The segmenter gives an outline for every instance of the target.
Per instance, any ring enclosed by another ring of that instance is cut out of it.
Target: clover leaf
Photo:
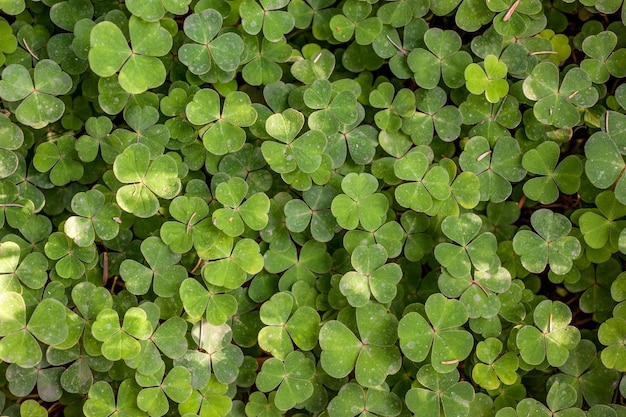
[[[565,216],[545,209],[541,209],[534,212],[531,216],[530,221],[537,233],[526,230],[519,231],[513,239],[513,248],[520,257],[522,264],[529,272],[536,273],[542,272],[548,264],[553,272],[559,275],[567,273],[572,267],[572,260],[580,255],[581,249],[580,243],[574,236],[567,236],[571,229],[571,224]]]
[[[415,362],[423,362],[430,355],[432,368],[439,373],[447,373],[453,371],[461,361],[468,357],[473,348],[473,339],[471,334],[460,327],[468,321],[468,313],[463,304],[454,299],[448,299],[440,294],[434,294],[428,297],[425,306],[425,315],[428,319],[418,312],[412,312],[405,315],[398,324],[398,334],[402,351],[406,357]]]
[[[120,275],[124,280],[126,284],[126,288],[133,294],[140,295],[147,293],[151,287],[156,294],[162,297],[172,297],[178,292],[178,288],[187,275],[185,268],[181,265],[177,265],[180,259],[180,255],[171,251],[158,237],[150,237],[141,242],[141,251],[149,266],[148,267],[132,259],[123,260],[120,266]]]
[[[360,224],[366,230],[371,231],[376,229],[381,226],[384,221],[388,207],[388,202],[386,197],[380,193],[375,193],[378,187],[378,182],[375,177],[370,174],[364,173],[359,174],[351,173],[344,177],[341,183],[341,187],[344,193],[336,196],[333,200],[331,206],[331,211],[340,226],[346,229],[355,229]]]
[[[429,90],[423,89],[415,91],[415,104],[418,111],[403,117],[402,122],[401,131],[409,135],[415,144],[430,144],[434,136],[435,131],[441,140],[448,142],[452,141],[459,136],[461,129],[462,118],[461,114],[457,108],[450,105],[446,105],[446,95],[443,89],[438,87]]]
[[[56,260],[55,267],[55,271],[63,278],[79,279],[86,273],[86,265],[91,265],[97,258],[97,251],[93,243],[84,247],[78,245],[69,237],[61,232],[54,232],[49,237],[44,247],[45,254],[49,259]]]
[[[353,307],[361,307],[365,306],[372,296],[380,303],[389,303],[395,298],[397,290],[396,287],[402,276],[401,268],[396,264],[387,264],[387,253],[383,246],[377,244],[367,246],[363,245],[356,248],[351,256],[352,265],[355,270],[347,273],[343,276],[340,282],[340,289]]]
[[[227,251],[219,255],[217,259],[206,264],[202,270],[202,276],[208,284],[224,287],[231,289],[237,288],[245,282],[249,274],[255,274],[261,271],[263,267],[263,257],[260,253],[259,245],[254,241],[250,239],[240,239]]]
[[[193,278],[186,278],[180,286],[179,293],[184,308],[186,312],[191,318],[196,319],[202,318],[204,315],[209,323],[217,326],[225,323],[227,319],[234,315],[237,311],[238,304],[236,299],[230,294],[221,294],[214,291],[210,292],[199,282]]]
[[[304,306],[296,307],[293,295],[287,292],[281,292],[275,294],[261,306],[260,317],[262,322],[267,325],[258,333],[259,347],[269,352],[277,359],[284,360],[293,350],[292,340],[301,350],[310,350],[317,345],[317,334],[319,327],[319,315],[312,307]]]
[[[342,378],[348,375],[354,369],[357,383],[365,387],[376,387],[384,382],[387,376],[397,372],[401,363],[399,351],[394,345],[397,338],[397,322],[395,316],[388,314],[383,306],[374,302],[370,302],[366,306],[356,309],[356,322],[361,340],[341,321],[333,320],[326,322],[320,330],[319,341],[322,351],[320,359],[321,365],[325,372],[335,378]]]
[[[222,14],[213,9],[208,9],[185,17],[184,28],[185,34],[196,43],[187,43],[181,46],[178,51],[181,62],[186,65],[193,74],[200,75],[208,73],[213,62],[222,70],[227,72],[235,70],[239,65],[244,48],[244,41],[235,33],[229,32],[216,37],[223,24]]]
[[[430,210],[436,200],[444,200],[450,196],[450,178],[446,170],[439,166],[434,166],[429,169],[429,162],[427,157],[421,152],[412,152],[399,159],[394,165],[394,172],[397,177],[407,181],[396,188],[395,195],[396,199],[400,205],[417,211],[425,212]]]
[[[434,253],[436,258],[449,273],[456,277],[461,277],[469,274],[472,267],[477,271],[487,271],[499,265],[499,259],[493,256],[497,246],[497,241],[494,235],[488,232],[477,236],[482,224],[480,217],[474,214],[466,213],[457,217],[453,216],[446,217],[442,223],[441,228],[444,234],[460,246],[444,242],[437,245]]]
[[[72,239],[78,246],[85,247],[89,246],[93,244],[96,236],[103,240],[109,240],[113,239],[117,236],[119,229],[119,224],[115,219],[120,217],[120,210],[118,206],[110,202],[105,204],[105,196],[99,190],[90,190],[86,192],[75,194],[71,203],[72,209],[77,216],[72,216],[66,220],[64,228],[65,234]]]
[[[541,11],[542,5],[540,1],[534,0],[522,3],[511,0],[500,0],[487,5],[490,10],[497,13],[493,20],[496,31],[502,35],[507,36],[518,36],[523,34],[532,23],[531,20]]]
[[[150,0],[145,2],[134,0],[130,0],[127,6],[128,10],[134,15],[141,18],[145,21],[152,22],[158,21],[164,17],[167,12],[177,15],[182,15],[187,13],[190,0]]]
[[[102,77],[110,77],[119,73],[118,77],[119,85],[127,92],[131,94],[139,94],[149,89],[158,87],[165,81],[166,71],[162,61],[157,58],[168,53],[172,46],[172,36],[157,22],[151,22],[132,16],[129,21],[128,28],[132,48],[128,46],[128,42],[122,30],[112,22],[104,21],[93,27],[90,34],[90,47],[88,57],[91,69],[98,75]]]
[[[457,88],[465,83],[463,75],[466,67],[471,63],[471,57],[467,52],[459,50],[461,46],[461,39],[456,32],[449,30],[444,30],[437,28],[429,28],[424,35],[424,40],[425,46],[429,49],[419,48],[414,49],[408,54],[407,61],[408,65],[413,73],[416,83],[421,87],[427,89],[431,89],[437,86],[441,78],[448,87],[453,88]]]
[[[579,68],[571,68],[559,84],[558,67],[551,62],[544,61],[536,65],[529,77],[523,81],[523,91],[526,97],[536,102],[533,108],[534,115],[540,122],[562,128],[572,127],[578,124],[580,117],[576,107],[588,108],[594,105],[598,99],[598,92],[591,84],[591,80],[586,72]]]
[[[188,400],[192,393],[191,378],[191,374],[189,370],[181,366],[176,366],[169,370],[165,376],[163,376],[165,370],[163,365],[159,371],[148,377],[143,377],[137,376],[138,383],[143,389],[137,394],[137,404],[138,408],[146,412],[151,416],[161,416],[165,414],[169,411],[169,407],[168,398],[177,403],[183,403]]]
[[[603,364],[610,369],[615,369],[620,372],[626,368],[626,361],[623,359],[626,352],[626,347],[623,342],[624,340],[623,336],[626,334],[626,320],[620,317],[612,317],[603,322],[600,326],[598,333],[598,339],[602,345],[606,346],[602,351],[600,356]]]
[[[459,107],[463,120],[463,124],[472,125],[469,133],[471,137],[476,136],[482,136],[486,138],[493,147],[499,137],[510,136],[508,129],[513,129],[519,125],[522,119],[518,101],[515,97],[508,95],[497,104],[489,103],[485,97],[481,95],[470,95]]]
[[[494,55],[487,55],[484,59],[484,70],[480,65],[473,63],[467,66],[464,73],[466,84],[466,88],[473,94],[479,95],[484,93],[487,100],[491,103],[496,103],[506,96],[509,90],[509,86],[506,80],[507,66]]]
[[[486,389],[497,389],[501,384],[512,385],[517,381],[518,377],[517,371],[519,362],[517,356],[511,352],[502,353],[503,344],[499,339],[493,338],[488,338],[483,341],[478,342],[476,346],[476,355],[481,362],[476,364],[472,371],[472,378],[482,387]]]
[[[212,123],[202,136],[204,145],[209,151],[217,155],[222,155],[240,150],[245,143],[246,135],[242,127],[248,127],[256,121],[257,112],[251,105],[250,99],[245,93],[237,91],[230,92],[226,97],[220,112],[220,100],[216,90],[202,89],[195,93],[192,101],[187,104],[185,112],[190,122],[196,125],[205,125]]]
[[[276,42],[272,42],[265,38],[260,40],[256,36],[243,39],[245,44],[244,55],[247,48],[249,58],[242,58],[242,62],[247,62],[242,69],[242,76],[247,83],[251,85],[269,85],[280,81],[283,74],[283,70],[279,64],[285,62],[290,58],[292,51],[291,46],[284,40]]]
[[[332,258],[327,252],[327,246],[323,243],[310,240],[305,243],[301,247],[299,253],[292,241],[288,247],[281,251],[272,249],[266,252],[264,256],[265,262],[265,269],[271,273],[279,273],[285,271],[280,278],[278,287],[282,291],[291,289],[293,284],[298,281],[308,283],[311,287],[315,286],[316,278],[316,274],[323,274],[330,271],[332,264]]]
[[[357,43],[361,45],[366,45],[371,44],[382,31],[383,23],[379,17],[369,17],[373,7],[367,3],[363,3],[356,0],[349,0],[343,4],[342,10],[343,14],[334,15],[329,22],[331,28],[333,28],[333,37],[340,42],[347,42],[354,36]]]
[[[245,202],[243,201],[248,191],[248,185],[244,180],[238,177],[234,177],[227,181],[219,184],[216,189],[215,194],[218,201],[224,205],[224,207],[216,210],[212,215],[213,223],[217,228],[223,231],[230,236],[238,236],[244,233],[245,225],[254,230],[261,230],[268,224],[268,213],[270,204],[269,199],[264,193],[257,193],[247,198]]]
[[[302,200],[298,199],[291,200],[285,204],[284,210],[286,227],[293,232],[299,233],[309,228],[314,239],[319,242],[326,242],[330,241],[337,231],[337,223],[330,210],[331,206],[332,200],[336,195],[334,188],[325,186],[315,186],[303,192]]]
[[[14,111],[16,117],[19,122],[37,129],[42,128],[60,119],[65,111],[65,105],[57,96],[67,94],[72,87],[72,79],[67,73],[63,72],[60,66],[52,60],[45,59],[38,62],[32,76],[25,67],[17,64],[8,65],[2,72],[2,76],[0,80],[0,98],[9,102],[21,102]]]
[[[402,409],[402,402],[398,396],[393,392],[379,389],[366,389],[359,385],[353,382],[349,382],[342,387],[337,396],[332,399],[328,405],[327,411],[330,417],[339,417],[349,415],[358,415],[363,412],[371,413],[373,415],[393,417],[399,415]]]
[[[157,213],[160,205],[157,197],[168,199],[175,197],[179,193],[181,186],[176,161],[169,155],[159,155],[151,161],[149,148],[140,142],[128,146],[115,160],[113,166],[113,171],[117,179],[124,184],[116,193],[116,201],[120,208],[128,213],[132,213],[139,217],[145,218],[150,217]]]
[[[417,388],[413,388],[408,391],[405,398],[407,407],[415,413],[424,413],[429,416],[439,416],[442,412],[446,415],[468,416],[469,410],[469,406],[475,395],[473,387],[466,381],[459,381],[459,374],[456,369],[451,372],[444,374],[439,373],[434,367],[426,365],[417,372],[417,380],[422,387]]]
[[[8,241],[0,244],[0,254],[2,257],[2,262],[0,265],[0,277],[4,278],[5,282],[13,276],[28,288],[37,289],[42,289],[48,279],[47,273],[48,261],[42,253],[38,252],[32,252],[27,255],[20,261],[20,248],[18,244],[14,242]]]
[[[286,11],[280,10],[288,5],[288,1],[282,0],[261,0],[259,5],[256,0],[244,0],[240,7],[240,14],[242,18],[242,26],[245,31],[251,35],[255,35],[262,31],[265,38],[271,42],[277,42],[282,40],[285,34],[291,31],[295,24],[294,17]]]
[[[130,379],[124,379],[120,384],[116,393],[107,381],[98,381],[89,389],[88,398],[85,403],[84,412],[87,417],[102,417],[112,415],[117,412],[140,417],[148,415],[137,407],[137,396],[142,388],[136,382]],[[116,398],[117,393],[117,402]]]
[[[560,148],[555,142],[549,141],[543,143],[524,154],[522,161],[522,166],[531,173],[544,176],[532,178],[525,182],[523,188],[525,195],[532,199],[540,202],[544,204],[550,204],[557,200],[559,195],[559,190],[566,194],[573,194],[577,192],[580,184],[580,176],[583,170],[582,164],[579,158],[573,155],[568,156],[559,162]]]
[[[48,345],[58,345],[64,342],[70,333],[66,318],[67,309],[60,301],[50,298],[40,301],[26,324],[26,306],[23,297],[19,294],[11,291],[0,294],[0,300],[5,309],[3,313],[3,322],[0,328],[0,335],[4,337],[0,341],[0,358],[6,363],[14,363],[23,368],[31,368],[38,364],[42,357],[42,352],[37,340]]]
[[[305,356],[302,352],[296,351],[287,355],[284,361],[275,358],[271,358],[264,362],[260,372],[257,377],[256,384],[258,389],[263,392],[268,392],[273,390],[278,387],[274,401],[275,406],[280,410],[286,411],[294,407],[295,405],[304,401],[313,394],[313,386],[310,380],[313,376],[315,370],[313,361]]]
[[[608,243],[613,247],[619,246],[618,240],[623,226],[622,222],[618,220],[626,215],[625,206],[616,200],[615,192],[608,190],[597,194],[595,202],[599,212],[591,211],[583,213],[579,219],[580,228],[586,244],[593,249],[599,249],[603,247]]]
[[[306,106],[312,109],[318,110],[310,114],[308,120],[308,125],[310,129],[318,130],[329,136],[337,133],[341,125],[351,124],[357,120],[358,114],[356,108],[356,96],[352,90],[344,90],[337,93],[334,89],[332,84],[327,79],[320,79],[314,81],[307,89],[304,93],[303,99]]]
[[[167,221],[161,227],[161,238],[165,244],[167,244],[173,252],[180,253],[187,253],[193,246],[198,250],[208,250],[213,244],[212,239],[215,234],[215,229],[209,216],[209,208],[206,202],[200,197],[182,195],[175,198],[171,203],[169,209],[170,214],[177,221]]]
[[[121,359],[131,359],[140,354],[141,350],[141,345],[139,340],[145,340],[151,336],[153,332],[153,327],[148,318],[147,314],[143,309],[136,307],[131,307],[125,312],[123,322],[120,321],[118,313],[112,309],[104,309],[99,312],[92,326],[92,333],[94,338],[102,343],[101,350],[104,357],[113,361]]]
[[[242,363],[244,359],[243,354],[239,346],[232,344],[233,330],[228,324],[214,325],[201,321],[194,326],[191,333],[200,350],[200,363],[202,363],[202,367],[209,366],[218,382],[224,384],[228,384],[234,382],[237,378]],[[195,368],[199,364],[192,361],[188,367],[194,373],[198,372]]]
[[[521,328],[516,337],[516,341],[522,359],[530,365],[538,365],[547,359],[551,366],[560,366],[564,364],[569,356],[570,350],[574,348],[580,340],[580,331],[575,327],[569,325],[572,318],[571,312],[565,304],[558,301],[544,300],[535,307],[533,318],[535,326],[527,325]]]
[[[466,143],[463,153],[459,156],[459,164],[462,169],[477,174],[480,181],[481,200],[488,200],[495,203],[504,201],[509,197],[512,191],[511,182],[519,182],[526,174],[526,170],[522,168],[521,152],[518,142],[507,136],[499,138],[491,150],[487,139],[480,136],[475,136]]]

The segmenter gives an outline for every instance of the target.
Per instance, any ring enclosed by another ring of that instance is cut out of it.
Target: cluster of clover
[[[0,413],[4,416],[154,416],[212,417],[497,416],[626,417],[626,295],[626,161],[626,7],[618,0],[0,0]]]

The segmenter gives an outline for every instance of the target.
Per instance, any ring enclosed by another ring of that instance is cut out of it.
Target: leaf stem
[[[518,6],[519,6],[520,0],[516,0],[513,4],[509,9],[505,15],[503,19],[505,22],[509,20],[512,16]]]
[[[39,58],[30,48],[25,38],[22,38],[22,42],[23,42],[25,47],[29,53],[35,60],[39,60]]]

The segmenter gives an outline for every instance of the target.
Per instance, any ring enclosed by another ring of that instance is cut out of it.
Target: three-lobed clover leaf
[[[415,105],[417,110],[411,114],[402,117],[402,123],[401,130],[408,135],[410,135],[413,142],[419,145],[421,144],[428,145],[432,142],[435,132],[442,141],[451,142],[459,136],[461,129],[462,118],[461,114],[457,108],[451,105],[446,105],[447,97],[445,91],[438,86],[432,89],[420,89],[415,91]]]
[[[37,129],[42,128],[60,119],[65,111],[65,105],[62,100],[56,97],[68,93],[72,87],[73,83],[71,78],[55,61],[48,59],[43,59],[36,64],[32,77],[26,67],[18,64],[11,64],[4,68],[0,82],[0,98],[9,102],[20,102],[15,111],[15,116],[19,122]]]
[[[317,337],[320,319],[318,314],[311,306],[296,306],[293,294],[286,292],[280,292],[275,294],[260,307],[260,319],[266,326],[259,331],[258,336],[259,347],[269,352],[277,359],[285,360],[293,350],[293,343],[299,348],[306,351],[313,349],[317,344]]]
[[[378,37],[383,28],[383,22],[379,17],[375,16],[370,17],[372,7],[369,3],[356,0],[349,0],[344,3],[342,7],[343,14],[337,14],[331,18],[329,24],[332,29],[333,38],[341,42],[347,42],[354,36],[357,43],[361,45],[369,45]]]
[[[94,243],[96,236],[103,240],[109,240],[113,239],[117,236],[119,229],[119,224],[116,220],[120,215],[121,211],[115,203],[110,202],[106,202],[104,194],[95,189],[75,194],[72,200],[71,205],[73,212],[78,215],[69,217],[65,222],[64,229],[65,234],[73,240],[78,246],[85,247],[89,246]]]
[[[582,214],[578,220],[580,230],[583,235],[586,244],[593,249],[600,249],[608,244],[613,248],[618,249],[621,232],[625,226],[622,220],[618,220],[626,215],[626,207],[616,199],[615,192],[611,190],[600,192],[596,197],[595,202],[598,211],[587,211]]]
[[[467,142],[459,158],[459,165],[463,170],[475,173],[480,181],[480,187],[481,201],[490,201],[496,203],[505,201],[512,193],[512,182],[518,182],[525,177],[526,171],[522,166],[521,150],[517,141],[508,136],[500,137],[491,150],[488,140],[481,136],[475,136]]]
[[[206,378],[202,378],[206,387],[208,376],[205,372],[211,370],[217,381],[222,384],[228,384],[232,383],[237,379],[244,357],[240,347],[232,343],[233,335],[233,329],[227,324],[214,325],[201,321],[193,327],[191,334],[192,338],[197,344],[200,352],[195,352],[193,357],[182,357],[180,363],[187,367],[193,374],[192,384],[196,385],[195,381],[198,376],[194,375],[198,373],[197,366],[203,368],[200,372],[205,373]]]
[[[123,322],[121,321],[117,312],[112,309],[104,309],[99,312],[92,326],[91,330],[94,338],[102,343],[101,350],[103,356],[108,359],[114,361],[122,359],[128,360],[133,358],[140,354],[141,350],[141,345],[139,341],[148,339],[153,334],[153,328],[146,313],[143,309],[136,307],[130,307],[124,314]]]
[[[429,89],[436,87],[441,78],[449,88],[457,88],[465,84],[464,73],[465,69],[472,61],[471,56],[465,51],[460,51],[461,43],[461,37],[455,32],[434,27],[427,30],[424,36],[424,43],[427,49],[421,48],[414,49],[408,54],[407,63],[413,74],[416,83],[422,88]]]
[[[50,181],[55,185],[62,186],[79,179],[84,175],[84,167],[78,160],[79,158],[75,148],[76,139],[70,136],[64,135],[54,141],[50,141],[44,142],[37,146],[33,160],[33,164],[36,169],[41,172],[49,172]]]
[[[406,357],[414,362],[422,362],[430,355],[431,364],[436,373],[447,373],[455,370],[458,364],[469,356],[473,348],[474,342],[472,334],[461,328],[468,321],[468,313],[464,305],[456,299],[448,299],[441,294],[432,294],[425,302],[425,314],[428,320],[421,314],[417,312],[411,312],[403,316],[398,325],[398,334],[402,351]]]
[[[120,266],[120,275],[124,280],[127,290],[131,293],[137,295],[141,295],[145,294],[152,288],[156,295],[163,297],[171,297],[178,293],[178,289],[180,285],[187,276],[187,272],[183,266],[178,264],[181,258],[180,254],[172,252],[168,247],[160,238],[153,236],[144,240],[141,244],[141,252],[148,263],[149,267],[132,259],[125,259]]]
[[[523,2],[518,2],[515,0],[498,0],[493,2],[489,2],[487,6],[491,11],[497,13],[493,20],[494,27],[497,32],[504,36],[519,36],[523,34],[531,24],[535,16],[540,13],[542,9],[542,3],[538,0],[531,0]]]
[[[484,68],[475,63],[470,64],[465,68],[464,75],[466,82],[466,88],[473,94],[479,95],[484,93],[487,100],[491,103],[497,103],[508,94],[509,89],[509,85],[506,80],[507,70],[506,64],[500,61],[496,55],[487,55],[484,59]]]
[[[26,305],[23,296],[17,293],[9,291],[0,294],[0,300],[3,306],[2,321],[0,328],[0,359],[7,363],[14,363],[23,368],[31,368],[37,365],[42,359],[42,351],[38,341],[47,345],[61,345],[70,335],[70,329],[66,319],[70,312],[60,301],[52,298],[43,299],[37,305],[27,321]]]
[[[559,162],[560,150],[559,146],[555,142],[547,141],[532,149],[525,153],[522,159],[522,166],[529,172],[540,176],[528,180],[524,183],[523,188],[524,194],[531,199],[546,204],[552,203],[558,199],[560,191],[566,194],[573,194],[578,191],[580,184],[580,179],[583,169],[582,163],[578,157],[574,155],[569,155]]]
[[[278,284],[279,290],[283,291],[291,289],[294,283],[299,281],[308,284],[312,287],[316,287],[316,274],[324,274],[330,271],[332,266],[332,259],[325,244],[314,240],[309,240],[301,246],[298,250],[292,241],[289,242],[289,246],[283,250],[271,249],[265,252],[264,257],[265,269],[271,273],[279,273],[283,272]]]
[[[233,177],[227,181],[219,184],[216,189],[215,194],[216,199],[225,206],[214,211],[212,217],[214,225],[228,235],[234,237],[244,234],[246,224],[250,228],[258,231],[263,229],[268,223],[268,215],[270,204],[269,198],[263,193],[257,193],[249,197],[244,201],[249,189],[246,181],[238,177]]]
[[[122,413],[139,417],[149,416],[137,407],[137,397],[141,388],[133,379],[124,379],[115,393],[113,389],[109,383],[105,381],[99,381],[92,385],[89,390],[88,397],[83,408],[86,417],[103,417],[113,415],[116,413]]]
[[[229,32],[216,36],[222,27],[223,21],[222,15],[214,9],[208,9],[192,14],[186,17],[183,26],[185,34],[196,43],[185,43],[179,48],[178,53],[180,61],[187,66],[194,75],[202,75],[208,73],[213,62],[222,70],[226,72],[234,71],[240,65],[240,58],[244,50],[244,41],[235,33]]]
[[[378,189],[378,182],[373,175],[365,173],[358,174],[354,173],[350,173],[344,177],[341,183],[341,187],[344,194],[337,195],[333,200],[331,206],[331,211],[340,226],[346,229],[351,230],[357,228],[359,224],[367,231],[371,231],[375,230],[382,225],[385,219],[389,204],[387,199],[383,194],[374,192]]]
[[[393,417],[399,415],[402,409],[402,401],[395,393],[377,388],[371,389],[367,389],[353,382],[349,382],[343,386],[337,395],[328,404],[327,410],[330,417],[341,417],[349,415],[359,415],[366,412],[372,415],[378,416]]]
[[[174,198],[179,192],[181,188],[181,182],[178,176],[178,168],[175,159],[168,155],[161,155],[151,160],[149,148],[141,143],[136,143],[129,146],[119,155],[115,159],[113,166],[113,171],[117,180],[124,184],[116,193],[116,201],[121,209],[142,218],[149,218],[158,212],[160,205],[157,197],[168,199]]]
[[[282,40],[286,34],[292,30],[295,24],[294,17],[286,11],[282,10],[289,2],[285,0],[260,0],[260,4],[255,0],[244,0],[239,8],[242,21],[242,26],[245,31],[252,35],[256,35],[262,31],[265,38],[271,42],[278,42]]]
[[[441,225],[441,229],[445,235],[459,245],[444,242],[439,244],[435,247],[434,254],[437,260],[446,270],[450,274],[455,277],[462,277],[470,274],[473,266],[475,271],[488,271],[495,267],[499,266],[499,258],[495,254],[497,246],[497,241],[494,235],[489,232],[478,234],[482,225],[482,220],[478,215],[471,213],[466,213],[459,216],[449,216],[444,219]]]
[[[333,84],[329,81],[325,79],[317,79],[306,90],[303,96],[303,100],[306,106],[312,109],[316,110],[308,116],[307,123],[310,129],[320,131],[329,136],[338,132],[342,124],[347,125],[354,123],[358,119],[357,104],[357,98],[355,94],[352,90],[348,89],[341,91],[337,91],[337,84]]]
[[[534,326],[526,325],[519,330],[516,337],[516,343],[520,351],[521,358],[530,365],[540,365],[545,359],[552,366],[558,367],[564,364],[568,358],[571,350],[577,345],[581,338],[579,330],[575,327],[570,325],[572,314],[568,306],[559,301],[544,300],[536,306],[533,315]]]
[[[105,162],[112,163],[117,155],[122,151],[121,141],[118,137],[110,134],[113,128],[113,123],[107,116],[100,116],[98,117],[89,117],[85,123],[85,129],[87,134],[80,136],[76,141],[75,146],[79,159],[84,162],[93,162],[99,154]]]
[[[330,210],[332,201],[337,194],[334,188],[326,186],[315,186],[303,192],[302,199],[292,199],[285,204],[284,210],[286,227],[292,232],[301,233],[309,228],[312,236],[317,242],[327,242],[331,240],[337,231],[337,223]]]
[[[581,254],[581,244],[574,236],[568,236],[571,229],[571,222],[564,216],[546,209],[540,209],[532,213],[530,220],[533,227],[537,233],[526,230],[518,231],[512,241],[514,252],[520,256],[522,265],[531,273],[541,273],[548,264],[551,271],[559,275],[568,273],[573,265],[573,260]]]
[[[447,199],[450,195],[450,177],[447,171],[441,166],[432,166],[429,170],[429,161],[426,155],[418,151],[414,151],[409,153],[397,161],[394,165],[394,173],[399,179],[407,181],[397,186],[394,193],[397,201],[401,206],[406,207],[419,212],[425,212],[431,209],[435,201],[439,201]]]
[[[387,312],[384,306],[374,302],[370,302],[365,306],[356,309],[356,323],[360,339],[346,325],[339,321],[333,320],[326,322],[320,330],[319,341],[322,351],[320,359],[321,366],[327,374],[335,378],[343,378],[354,370],[357,383],[364,387],[376,387],[382,384],[388,376],[394,374],[400,369],[401,359],[398,349],[395,345],[397,338],[397,320],[394,315]]]
[[[469,415],[470,409],[470,404],[474,398],[475,394],[474,389],[468,381],[459,381],[459,373],[455,368],[450,372],[443,374],[439,372],[433,367],[429,365],[425,365],[417,372],[417,377],[420,387],[411,388],[406,394],[405,399],[407,406],[413,413],[428,416],[454,415],[455,416],[465,417]]]
[[[315,172],[322,165],[322,155],[327,142],[325,134],[318,130],[310,130],[297,137],[304,124],[304,115],[295,109],[288,109],[281,113],[272,115],[267,119],[265,127],[269,135],[281,142],[267,141],[263,142],[261,149],[265,159],[274,171],[282,174],[292,172],[298,169],[302,172],[308,174]]]
[[[189,399],[192,393],[191,378],[191,373],[187,368],[180,366],[176,366],[171,369],[165,375],[165,364],[158,371],[151,375],[147,375],[137,374],[135,379],[142,388],[137,395],[137,405],[139,409],[146,412],[151,416],[161,416],[166,414],[170,408],[168,398],[177,403],[183,403]]]
[[[80,279],[86,272],[87,266],[92,265],[97,259],[97,250],[93,243],[83,247],[75,243],[75,241],[62,232],[54,232],[49,237],[44,247],[44,251],[47,257],[56,261],[55,266],[55,271],[63,278]]]
[[[568,71],[562,81],[559,83],[559,68],[550,61],[543,61],[535,66],[530,75],[523,81],[523,92],[526,97],[536,102],[533,107],[533,113],[540,122],[560,128],[568,128],[579,124],[580,117],[577,107],[586,108],[593,106],[598,101],[598,92],[593,86],[588,74],[583,69],[573,68]]]
[[[168,221],[161,225],[160,234],[163,241],[174,252],[182,254],[188,252],[193,247],[200,251],[210,249],[213,245],[213,240],[215,237],[215,228],[209,215],[209,207],[204,199],[194,196],[183,195],[175,198],[171,203],[169,207],[169,213],[175,221]]]
[[[131,94],[139,94],[147,90],[162,85],[166,77],[166,70],[162,61],[158,58],[169,53],[173,43],[171,34],[157,21],[151,22],[132,15],[128,24],[128,30],[132,47],[129,47],[125,34],[117,25],[109,21],[100,22],[93,27],[90,34],[90,46],[88,57],[90,66],[94,73],[101,77],[110,77],[118,73],[119,85],[127,92]]]
[[[314,376],[315,370],[314,362],[300,351],[295,351],[290,353],[282,360],[275,358],[271,358],[265,361],[256,379],[256,385],[259,390],[263,392],[269,392],[277,388],[274,403],[277,408],[282,411],[286,411],[309,398],[313,393],[314,389],[311,380]]]
[[[32,252],[28,254],[21,259],[20,247],[16,242],[7,241],[0,244],[0,279],[4,282],[5,289],[10,286],[6,283],[12,279],[12,276],[28,288],[37,289],[42,289],[48,279],[47,269],[48,267],[48,261],[42,253],[38,252]]]
[[[491,390],[499,388],[501,384],[511,385],[515,383],[519,377],[517,373],[519,362],[517,355],[512,352],[502,352],[503,346],[502,342],[498,338],[491,337],[477,343],[476,348],[476,355],[481,363],[476,363],[472,371],[472,379],[476,381],[480,386],[486,389]]]
[[[230,289],[234,289],[240,287],[246,280],[249,274],[255,274],[261,271],[264,263],[259,246],[254,240],[248,238],[239,240],[233,245],[231,240],[228,250],[219,254],[216,260],[207,263],[202,269],[202,275],[205,281],[209,284]]]
[[[354,307],[362,307],[368,304],[371,295],[379,302],[383,304],[392,302],[395,297],[397,292],[396,286],[402,277],[402,271],[399,265],[392,263],[387,264],[387,252],[383,246],[377,244],[358,246],[353,252],[351,256],[351,261],[355,271],[347,272],[341,279],[339,286],[341,292],[345,295],[349,302]]]
[[[185,111],[186,116],[191,123],[197,125],[209,125],[207,130],[202,135],[203,143],[208,151],[217,155],[224,155],[231,152],[239,151],[245,143],[247,133],[241,128],[250,126],[257,120],[257,113],[250,100],[248,95],[239,91],[232,91],[225,97],[223,105],[220,111],[220,99],[218,93],[211,89],[201,89],[195,93],[192,101],[187,104]]]

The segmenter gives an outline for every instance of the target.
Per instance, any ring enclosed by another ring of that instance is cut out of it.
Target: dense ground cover
[[[626,373],[626,220],[626,86],[626,13],[621,0],[343,0],[126,0],[0,0],[0,411],[3,416],[216,416],[277,417],[282,415],[365,416],[625,416]]]

